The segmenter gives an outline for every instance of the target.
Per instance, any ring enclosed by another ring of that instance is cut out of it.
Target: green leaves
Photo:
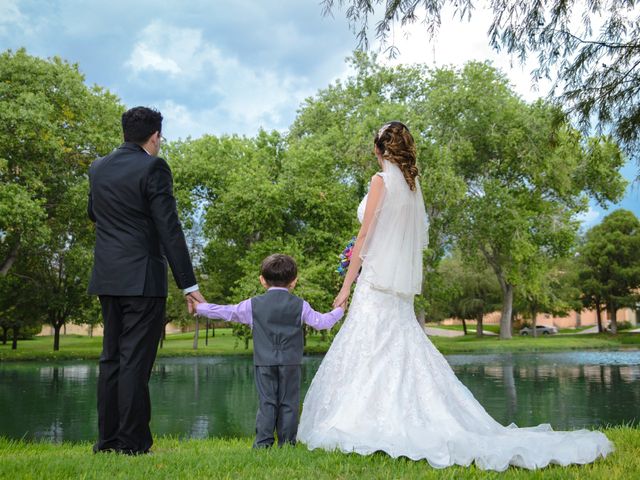
[[[585,306],[605,305],[616,310],[624,306],[634,306],[638,299],[637,289],[640,288],[640,258],[638,254],[640,250],[640,222],[632,212],[620,209],[613,212],[606,217],[601,224],[595,226],[587,232],[585,242],[580,248],[579,263],[581,267],[579,274],[579,280]]]
[[[20,279],[20,288],[27,289],[29,301],[20,311],[34,319],[41,319],[42,315],[57,328],[68,321],[85,322],[85,316],[95,319],[95,312],[89,314],[91,301],[86,293],[93,242],[93,230],[86,216],[86,205],[88,188],[86,174],[89,165],[97,156],[106,154],[121,141],[119,118],[123,108],[116,97],[97,87],[88,87],[77,67],[57,58],[46,60],[28,55],[24,49],[0,54],[0,147],[0,265],[4,265],[0,282],[11,284]]]

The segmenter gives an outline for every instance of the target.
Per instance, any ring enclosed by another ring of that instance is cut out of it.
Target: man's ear
[[[263,288],[268,289],[269,287],[269,286],[265,279],[261,274],[259,277],[260,282],[263,287]]]
[[[293,290],[297,284],[298,278],[296,277],[288,286],[287,288],[290,290]]]

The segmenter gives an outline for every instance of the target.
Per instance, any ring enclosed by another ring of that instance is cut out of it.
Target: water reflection
[[[515,423],[521,427],[549,422],[558,430],[634,422],[638,421],[637,406],[640,402],[640,352],[572,352],[557,354],[456,355],[447,357],[459,377],[494,418],[504,424]],[[253,434],[257,404],[251,358],[185,358],[160,360],[155,367],[150,386],[153,405],[152,430],[159,435],[199,438],[214,436],[249,436]],[[94,440],[96,432],[95,388],[98,370],[96,363],[43,364],[34,363],[0,364],[0,435],[16,438],[33,438],[59,442],[65,440]],[[303,393],[307,389],[321,361],[320,357],[305,358],[303,369]]]

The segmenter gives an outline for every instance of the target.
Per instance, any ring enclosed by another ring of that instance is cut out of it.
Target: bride
[[[426,246],[428,224],[418,178],[415,143],[407,127],[399,122],[391,122],[382,126],[374,140],[375,152],[382,170],[372,178],[370,189],[358,208],[358,217],[361,223],[344,283],[334,303],[338,306],[349,298],[351,287],[362,267],[347,318],[322,362],[305,398],[297,439],[312,449],[338,450],[366,455],[381,450],[393,457],[404,456],[414,460],[425,459],[435,468],[475,463],[479,468],[502,471],[513,465],[530,469],[545,467],[550,463],[563,465],[589,463],[612,452],[613,446],[603,433],[585,430],[556,432],[547,424],[521,429],[512,424],[506,427],[496,422],[457,378],[447,362],[426,336],[416,320],[413,305],[413,296],[421,292],[422,274],[422,250]]]

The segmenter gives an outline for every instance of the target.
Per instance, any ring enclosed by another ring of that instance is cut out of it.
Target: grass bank
[[[515,336],[510,340],[501,340],[495,336],[478,338],[473,335],[461,337],[430,337],[434,344],[443,354],[467,353],[534,352],[595,349],[608,350],[627,348],[640,348],[640,334],[621,333],[616,336],[607,334],[558,335],[535,338]],[[11,344],[0,345],[0,361],[38,360],[42,361],[65,360],[97,359],[100,353],[102,338],[73,335],[62,335],[60,341],[60,349],[57,353],[52,350],[53,341],[52,337],[37,337],[31,340],[19,341],[17,350],[11,350]],[[244,350],[244,344],[231,335],[231,329],[217,329],[215,338],[209,338],[209,344],[205,346],[204,331],[202,331],[198,350],[193,349],[193,333],[168,335],[159,353],[159,357],[194,356],[244,355],[252,355],[251,343],[248,350]],[[306,353],[320,354],[326,352],[329,346],[329,342],[322,342],[320,335],[310,335],[307,340]]]
[[[180,440],[169,438],[158,438],[151,456],[129,457],[113,454],[93,455],[89,443],[68,444],[33,443],[0,439],[0,477],[13,479],[46,478],[50,480],[75,478],[92,479],[136,479],[140,478],[179,479],[314,479],[498,479],[502,480],[521,479],[625,479],[640,478],[640,430],[627,427],[615,427],[603,431],[616,444],[616,451],[608,457],[589,465],[565,467],[552,466],[536,471],[521,470],[513,467],[502,473],[482,471],[474,467],[452,467],[441,470],[432,469],[425,461],[416,462],[405,459],[393,459],[382,453],[364,457],[354,454],[347,455],[335,452],[309,451],[302,445],[266,451],[251,450],[251,439],[228,439]]]

